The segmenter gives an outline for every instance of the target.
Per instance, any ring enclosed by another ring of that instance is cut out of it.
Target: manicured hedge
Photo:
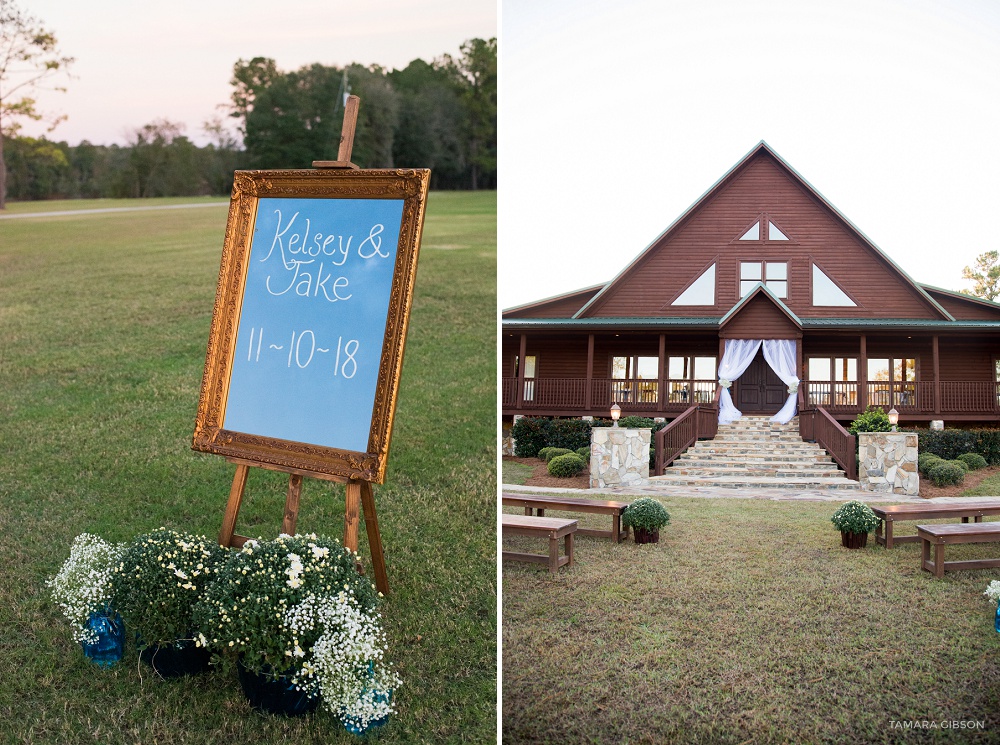
[[[951,461],[942,461],[932,466],[929,471],[929,478],[936,486],[958,485],[964,481],[965,471],[957,462]]]
[[[984,457],[977,453],[966,453],[959,456],[956,460],[963,462],[968,466],[970,470],[978,470],[987,466],[987,463]]]
[[[921,453],[930,452],[938,455],[945,460],[953,460],[964,453],[977,453],[984,457],[988,465],[1000,465],[1000,429],[973,429],[969,430],[957,429],[933,430],[918,429],[920,430],[909,430],[919,435],[919,449]]]
[[[546,439],[547,435],[548,419],[533,417],[521,417],[512,425],[511,434],[515,440],[515,456],[520,457],[536,457],[541,449],[547,445]]]

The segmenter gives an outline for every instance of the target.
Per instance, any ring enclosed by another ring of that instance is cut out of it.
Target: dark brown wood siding
[[[992,308],[972,300],[966,300],[942,293],[927,291],[931,296],[958,320],[1000,320],[1000,309]]]
[[[751,298],[735,317],[731,318],[719,332],[720,339],[793,339],[801,337],[802,332],[785,313],[781,310],[764,294],[759,294],[755,297]]]
[[[819,317],[872,318],[893,317],[935,319],[942,317],[898,271],[871,249],[846,224],[807,190],[800,180],[762,149],[723,183],[701,205],[663,237],[613,286],[585,312],[585,316],[686,316],[723,315],[739,300],[739,262],[744,261],[783,261],[788,262],[789,294],[786,303],[799,318]],[[811,284],[813,258],[819,263],[827,275],[858,301],[859,307],[817,307],[812,305]],[[669,305],[706,266],[716,261],[716,303],[714,308]],[[740,234],[761,214],[766,212],[791,241],[738,241]]]
[[[550,301],[536,303],[529,306],[511,310],[503,313],[503,318],[570,318],[588,301],[596,294],[597,290],[590,289],[557,298]]]
[[[1000,357],[1000,345],[996,339],[992,340],[985,337],[943,338],[939,341],[940,353],[940,368],[942,381],[994,381],[994,359]]]

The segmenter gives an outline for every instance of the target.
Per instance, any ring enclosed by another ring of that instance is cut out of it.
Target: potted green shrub
[[[111,577],[120,560],[123,548],[122,544],[111,544],[95,535],[85,533],[76,537],[71,547],[70,555],[57,574],[47,581],[53,601],[59,605],[73,629],[73,636],[82,646],[85,655],[102,667],[109,667],[122,658],[124,649],[124,627],[121,617],[111,606]]]
[[[876,528],[880,521],[869,506],[857,500],[847,502],[837,509],[831,518],[831,521],[837,529],[841,531],[843,546],[850,549],[857,549],[864,548],[867,544],[868,534]]]
[[[635,543],[658,543],[660,529],[669,523],[670,519],[669,513],[660,502],[648,497],[643,497],[631,503],[624,511],[622,515],[622,525],[633,528]]]
[[[135,632],[141,658],[163,677],[175,677],[205,671],[209,661],[209,652],[195,644],[195,627],[191,610],[213,579],[224,552],[217,542],[204,537],[161,528],[150,533],[138,536],[126,545],[112,579],[112,604],[124,619],[127,626]]]
[[[358,734],[385,721],[393,710],[392,693],[400,681],[385,659],[385,639],[377,609],[381,593],[356,570],[357,554],[343,547],[338,540],[312,534],[291,536],[283,535],[272,541],[247,541],[240,551],[232,552],[193,614],[200,627],[198,644],[215,648],[235,662],[244,694],[255,709],[297,716],[316,708],[319,703],[339,717],[349,731]]]

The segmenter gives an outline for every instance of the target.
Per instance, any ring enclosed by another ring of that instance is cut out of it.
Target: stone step
[[[757,455],[764,452],[782,457],[807,456],[815,454],[825,455],[826,451],[813,445],[785,446],[769,446],[763,450],[759,447],[750,447],[744,444],[718,444],[711,441],[706,441],[690,448],[686,451],[733,457],[747,455]]]
[[[834,463],[833,458],[824,452],[815,453],[804,455],[782,456],[777,454],[756,454],[737,457],[724,454],[708,454],[689,450],[681,456],[674,460],[675,464],[682,462],[689,465],[700,464],[708,465],[717,464],[721,465],[764,464],[794,464],[814,466]]]
[[[755,476],[732,476],[709,478],[672,475],[650,477],[649,485],[728,488],[736,489],[745,488],[768,488],[810,490],[827,490],[860,492],[859,484],[842,476],[821,478],[795,479]]]
[[[700,468],[682,467],[670,467],[664,475],[694,476],[709,478],[718,478],[734,476],[764,476],[794,480],[809,480],[819,478],[843,477],[843,472],[836,468],[811,470],[803,469],[771,468],[720,468],[716,467]]]

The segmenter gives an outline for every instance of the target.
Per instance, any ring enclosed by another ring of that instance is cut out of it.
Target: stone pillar
[[[649,477],[649,450],[652,432],[648,429],[633,429],[609,427],[599,427],[591,429],[590,488],[599,488],[642,485]]]
[[[860,484],[863,490],[879,493],[888,493],[915,496],[919,496],[918,438],[916,434],[896,432],[880,432],[876,433],[859,433],[859,460],[858,467]]]
[[[501,445],[503,455],[508,456],[513,456],[515,453],[515,447],[516,443],[512,433],[513,426],[519,419],[523,418],[523,415],[514,415],[512,422],[511,429],[507,433],[502,432]]]

